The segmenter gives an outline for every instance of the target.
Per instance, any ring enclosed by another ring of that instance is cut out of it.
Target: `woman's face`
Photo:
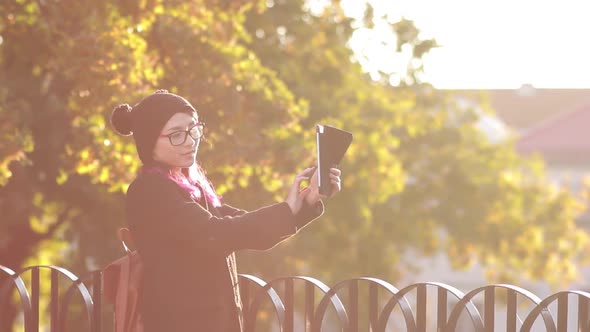
[[[196,156],[200,141],[200,138],[194,139],[186,132],[190,129],[197,125],[198,121],[196,114],[180,113],[175,113],[168,121],[163,128],[160,136],[157,140],[154,148],[153,155],[154,160],[172,167],[189,167],[196,161]],[[185,136],[185,141],[180,143]],[[173,143],[178,145],[172,145],[171,138]]]

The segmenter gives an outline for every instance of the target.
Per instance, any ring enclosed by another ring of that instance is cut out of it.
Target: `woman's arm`
[[[216,209],[222,214],[220,215],[227,216],[238,216],[247,213],[247,211],[245,210],[239,209],[229,205],[225,204],[224,204]]]
[[[296,233],[298,223],[287,203],[278,203],[249,212],[233,210],[237,213],[233,216],[215,217],[198,204],[185,201],[173,182],[157,175],[146,175],[135,181],[128,190],[127,199],[128,217],[132,230],[138,237],[151,238],[156,241],[171,242],[181,241],[200,250],[229,252],[242,249],[254,249],[263,250],[271,248],[284,239]]]
[[[305,201],[300,211],[296,214],[295,219],[297,230],[301,229],[313,221],[321,216],[324,212],[324,206],[321,200],[312,206],[311,206]],[[236,208],[226,204],[224,204],[216,209],[224,216],[229,216],[233,217],[242,215],[248,212],[248,211]]]

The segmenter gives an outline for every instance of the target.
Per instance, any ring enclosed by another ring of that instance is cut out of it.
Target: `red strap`
[[[130,270],[130,256],[128,256],[126,260],[124,260],[120,266],[119,282],[117,290],[116,300],[115,305],[115,332],[126,332],[126,318],[128,299],[129,280]]]

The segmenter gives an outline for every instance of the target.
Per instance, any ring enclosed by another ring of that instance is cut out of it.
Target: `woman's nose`
[[[191,135],[187,135],[187,140],[186,138],[185,144],[192,146],[190,147],[195,147],[200,139],[195,139],[190,136]]]

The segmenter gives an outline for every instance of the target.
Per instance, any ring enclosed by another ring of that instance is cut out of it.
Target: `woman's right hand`
[[[285,201],[289,206],[291,210],[294,215],[298,213],[302,206],[304,200],[306,196],[310,191],[309,186],[300,191],[301,183],[305,180],[309,180],[310,177],[315,169],[314,167],[310,167],[305,169],[296,176],[294,181],[290,189],[288,196]]]

